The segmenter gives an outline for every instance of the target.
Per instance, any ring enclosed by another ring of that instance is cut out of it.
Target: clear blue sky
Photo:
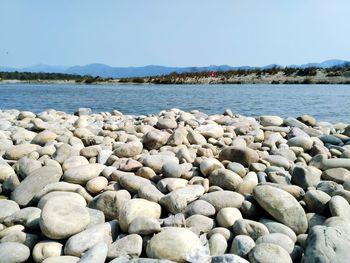
[[[284,65],[317,62],[333,58],[350,60],[350,0],[196,0],[25,0],[0,0],[0,65],[20,67],[42,64],[70,66],[99,62],[115,66],[139,66],[151,64],[171,66],[202,66],[211,64],[246,65],[258,66],[276,63]]]

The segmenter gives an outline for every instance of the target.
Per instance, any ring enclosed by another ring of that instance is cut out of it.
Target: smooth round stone
[[[346,219],[350,220],[350,205],[346,199],[340,196],[333,196],[329,202],[329,209],[333,217],[337,216],[342,217]]]
[[[162,132],[162,131],[155,129],[153,129],[149,131],[143,136],[143,146],[149,150],[156,149],[158,149],[164,145],[165,145],[170,135],[166,132]]]
[[[234,224],[232,228],[234,234],[237,235],[246,235],[250,236],[253,240],[255,240],[261,236],[269,234],[269,232],[266,226],[261,223],[254,221],[246,219],[237,219]]]
[[[7,217],[5,219],[3,222],[5,225],[10,226],[17,224],[20,224],[30,229],[39,229],[39,220],[41,212],[41,209],[40,209],[36,207],[27,207],[20,210],[19,210]]]
[[[234,224],[237,219],[243,219],[241,212],[237,208],[227,207],[225,208],[220,209],[216,216],[216,221],[220,227],[231,228]]]
[[[293,230],[287,226],[278,222],[269,219],[263,218],[262,217],[259,221],[265,225],[268,229],[271,234],[274,233],[280,233],[286,235],[294,242],[296,242],[297,238],[297,237]]]
[[[15,172],[13,168],[5,162],[3,163],[1,163],[1,156],[0,159],[0,183],[3,183],[6,179],[15,174]]]
[[[108,185],[108,181],[105,177],[99,176],[97,177],[92,179],[87,182],[86,187],[86,188],[90,193],[95,194],[100,192]]]
[[[88,164],[75,167],[69,169],[65,171],[63,177],[63,181],[65,181],[71,183],[81,184],[85,184],[90,180],[100,175],[100,174],[105,167],[104,165],[94,163],[96,164]]]
[[[239,175],[239,176],[243,178],[246,174],[246,172],[245,167],[241,164],[236,162],[232,162],[227,165],[227,169],[231,170],[232,171]]]
[[[41,263],[75,263],[79,261],[80,259],[80,258],[72,256],[55,256],[47,258]]]
[[[68,158],[63,162],[62,167],[63,171],[65,171],[72,168],[80,166],[89,164],[89,162],[85,157],[81,156],[72,156]]]
[[[24,262],[28,259],[30,255],[30,251],[28,247],[20,243],[12,242],[7,242],[3,243],[0,243],[0,259],[1,263],[11,263]]]
[[[60,243],[55,241],[47,240],[43,240],[45,241],[41,241],[34,246],[32,253],[33,258],[36,263],[40,263],[47,258],[51,257],[60,256],[62,255],[63,247],[64,246]]]
[[[238,187],[243,181],[243,179],[237,174],[230,170],[226,169],[217,169],[210,173],[209,180],[209,184],[211,185],[215,185],[227,190],[235,191]]]
[[[217,191],[205,194],[200,197],[200,200],[202,200],[206,201],[215,207],[215,209],[217,212],[221,209],[227,207],[229,207],[240,208],[244,200],[244,198],[241,194],[234,192],[224,190],[226,191]]]
[[[150,217],[144,216],[140,216],[133,219],[128,228],[128,233],[132,234],[147,235],[157,233],[161,231],[161,227],[158,219]]]
[[[141,254],[142,250],[143,239],[142,241],[142,237],[136,234],[131,234],[116,240],[108,247],[108,253],[107,255],[108,259],[112,259],[118,257],[134,258],[138,258]]]
[[[162,166],[166,163],[170,162],[179,163],[179,159],[174,156],[170,155],[162,154],[157,154],[155,155],[150,155],[146,157],[143,161],[144,166],[151,168],[154,172],[158,174],[161,173]]]
[[[309,230],[313,227],[317,225],[323,225],[325,222],[327,218],[319,214],[315,213],[309,213],[305,214],[307,215]]]
[[[224,236],[218,233],[214,234],[209,238],[209,245],[210,255],[212,256],[223,255],[225,252],[227,248],[227,242]]]
[[[313,116],[307,115],[303,115],[299,117],[296,119],[307,125],[308,126],[316,126],[317,122],[315,118]]]
[[[311,149],[313,145],[313,142],[311,138],[304,136],[297,136],[288,140],[288,142],[287,142],[290,147],[300,147],[307,151]]]
[[[114,152],[115,155],[121,158],[128,158],[133,157],[142,153],[143,148],[143,144],[141,142],[137,141],[132,141],[124,144],[123,144],[117,148]]]
[[[28,175],[18,186],[11,194],[11,199],[21,206],[25,206],[29,204],[38,192],[48,184],[58,182],[62,175],[62,169],[55,166],[44,166],[35,170]]]
[[[245,235],[238,235],[233,239],[232,244],[229,252],[237,255],[241,257],[246,257],[252,248],[254,248],[255,244],[254,240],[249,236]]]
[[[158,203],[160,200],[164,195],[164,194],[159,191],[153,184],[148,184],[140,187],[138,191],[138,195],[139,197],[147,200],[150,201]]]
[[[167,118],[163,118],[158,120],[156,125],[158,129],[175,129],[177,126],[177,122],[175,120]]]
[[[91,248],[83,255],[79,261],[79,263],[105,263],[108,251],[108,247],[106,243],[102,242],[100,242]]]
[[[208,158],[204,160],[200,163],[200,170],[203,175],[207,177],[208,176],[215,170],[224,168],[223,164],[221,162],[214,158]]]
[[[69,237],[84,230],[89,223],[90,217],[87,209],[79,203],[72,200],[68,197],[60,196],[62,197],[51,198],[47,201],[42,210],[40,221],[40,227],[43,234],[48,237],[52,239],[61,239]]]
[[[338,190],[342,190],[343,188],[343,186],[333,181],[322,181],[317,185],[316,190],[318,190],[322,191],[331,196],[332,196],[333,192],[337,191]]]
[[[100,145],[91,145],[93,146],[88,146],[81,149],[80,151],[80,155],[81,155],[87,158],[90,158],[98,156],[99,153],[102,149]]]
[[[119,222],[121,229],[125,232],[127,231],[131,222],[136,218],[140,216],[145,216],[152,217],[158,219],[160,218],[161,212],[161,207],[159,204],[145,200],[146,199],[132,199],[127,201],[126,201],[124,205],[121,209],[119,215]]]
[[[207,233],[212,229],[214,228],[215,224],[214,220],[208,217],[201,215],[192,215],[192,216],[187,218],[185,222],[186,227],[198,235],[202,234],[203,233]]]
[[[0,223],[2,223],[5,218],[20,210],[20,209],[17,203],[11,200],[0,200]]]
[[[301,166],[295,166],[292,172],[292,177],[291,179],[292,183],[297,185],[306,190],[308,187],[313,186],[311,187],[316,187],[320,181],[322,172],[318,169],[314,167],[310,166],[305,167]]]
[[[231,146],[225,148],[221,151],[219,155],[219,159],[220,161],[227,160],[234,162],[240,163],[241,164],[245,167],[249,167],[252,163],[255,163],[259,161],[259,155],[255,151],[251,149],[246,147],[241,147]]]
[[[249,261],[252,263],[270,263],[272,259],[274,263],[292,263],[292,260],[290,256],[286,250],[279,246],[274,244],[268,243],[262,243],[257,245],[250,251],[249,256]]]
[[[263,243],[269,243],[278,245],[285,249],[289,254],[291,254],[294,248],[294,242],[286,235],[279,233],[270,233],[270,234],[259,237],[256,241],[256,243],[257,245]]]
[[[69,238],[66,243],[64,249],[64,254],[69,255],[80,257],[88,250],[100,242],[104,242],[108,245],[112,243],[116,236],[119,231],[118,220],[114,220],[109,222],[95,225],[90,227],[75,235]]]
[[[331,199],[331,197],[327,194],[321,191],[317,190],[310,190],[306,192],[306,193],[303,200],[305,201],[308,211],[312,212],[321,213],[325,212],[328,208],[328,204]]]
[[[170,163],[165,163],[162,167],[162,171],[163,177],[168,178],[177,178],[181,177],[183,171],[182,170],[181,166],[179,164],[172,162],[168,162]]]
[[[200,126],[194,130],[204,136],[206,138],[213,138],[217,139],[222,137],[224,133],[223,127],[219,125],[215,125],[209,124],[208,125],[204,125]]]
[[[308,227],[307,219],[304,210],[296,199],[290,194],[283,190],[267,185],[258,185],[254,190],[253,194],[254,198],[259,204],[265,210],[272,216],[277,220],[288,226],[295,232],[298,234],[305,233]]]
[[[39,145],[33,144],[21,144],[13,146],[6,151],[4,156],[6,159],[13,160],[18,160],[28,155],[33,152],[38,150],[40,147]]]
[[[202,200],[197,200],[191,203],[187,206],[185,211],[185,215],[189,216],[197,214],[210,217],[216,214],[214,206],[209,203],[209,202]]]
[[[324,144],[341,145],[343,144],[342,140],[332,135],[323,135],[318,137]]]
[[[48,201],[49,200],[53,198],[56,198],[57,201],[60,198],[68,198],[73,201],[81,205],[82,206],[86,206],[86,201],[81,195],[74,192],[56,191],[52,191],[42,197],[39,202],[37,206],[38,208],[43,209],[43,208]]]
[[[11,226],[4,229],[0,231],[0,239],[4,237],[13,233],[13,232],[22,231],[25,229],[24,226],[20,225],[13,225],[15,226]]]
[[[45,130],[39,133],[33,138],[32,143],[37,144],[43,146],[44,146],[47,142],[55,140],[57,138],[57,134],[49,130]]]
[[[189,185],[183,188],[180,188],[173,191],[164,196],[160,199],[159,203],[170,212],[173,214],[181,213],[185,211],[187,204],[197,199],[204,194],[204,190],[203,186],[196,184],[193,185]]]
[[[160,259],[166,259],[171,260],[177,262],[185,262],[188,257],[190,253],[197,249],[201,249],[202,245],[200,239],[191,231],[185,228],[179,228],[169,227],[157,234],[152,237],[148,244],[146,251],[149,258]]]
[[[213,235],[217,233],[218,233],[225,237],[226,241],[231,241],[233,239],[233,235],[231,231],[226,228],[220,227],[216,227],[214,228],[210,231],[208,232],[207,237],[209,238]]]
[[[98,195],[92,199],[88,205],[91,208],[99,210],[103,212],[107,220],[112,220],[118,218],[119,214],[119,212],[127,201],[131,199],[131,196],[129,192],[125,190],[120,190],[116,191],[106,191]]]
[[[321,176],[323,180],[328,180],[333,181],[337,183],[342,184],[345,182],[350,180],[350,171],[346,169],[342,168],[334,168],[330,169],[324,170]]]
[[[147,167],[142,167],[137,170],[136,175],[144,178],[149,180],[153,180],[156,176],[156,174],[151,168]]]
[[[270,126],[281,126],[283,123],[283,119],[281,117],[277,116],[273,116],[265,115],[266,116],[261,116],[258,118],[261,125],[265,127]]]
[[[134,194],[136,194],[141,187],[148,184],[152,184],[150,183],[152,182],[144,178],[137,176],[136,176],[133,174],[125,174],[121,176],[120,175],[119,181],[120,185],[131,193]]]
[[[41,162],[36,160],[25,157],[23,158],[22,158],[15,164],[17,173],[21,178],[25,178],[31,173],[35,170],[41,167]]]

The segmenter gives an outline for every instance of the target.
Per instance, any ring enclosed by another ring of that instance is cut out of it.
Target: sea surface
[[[80,107],[90,107],[94,112],[109,111],[116,109],[126,114],[138,115],[143,114],[156,114],[163,109],[178,108],[188,111],[193,109],[197,109],[209,114],[220,114],[228,107],[235,113],[248,116],[273,115],[298,117],[303,114],[309,114],[322,121],[350,123],[350,85],[126,85],[108,85],[54,84],[0,84],[0,109],[14,109],[38,112],[48,109],[54,109],[73,113]]]

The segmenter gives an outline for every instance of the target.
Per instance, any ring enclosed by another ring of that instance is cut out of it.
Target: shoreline
[[[214,262],[233,261],[246,262],[254,260],[257,254],[267,255],[266,263],[272,257],[277,257],[284,262],[309,262],[329,260],[330,255],[318,252],[332,248],[334,259],[346,260],[347,254],[341,249],[348,239],[350,207],[350,123],[331,123],[319,121],[308,115],[297,117],[262,116],[252,117],[234,114],[228,109],[220,114],[209,115],[197,110],[187,112],[176,109],[164,110],[156,114],[132,116],[117,111],[94,113],[88,108],[80,108],[74,115],[52,109],[37,113],[15,110],[0,110],[0,233],[2,240],[0,250],[5,257],[13,257],[11,252],[16,250],[16,261],[48,261],[62,262],[69,259],[71,263],[92,256],[94,262],[125,262],[129,260],[162,259],[172,262]],[[335,230],[343,235],[331,235]],[[326,237],[329,243],[323,242]]]

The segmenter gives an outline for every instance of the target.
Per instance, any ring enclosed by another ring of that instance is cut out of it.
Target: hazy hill
[[[150,65],[141,67],[113,67],[103,64],[96,63],[83,66],[64,67],[56,66],[51,66],[42,64],[31,67],[21,68],[0,67],[0,71],[15,72],[13,71],[27,72],[59,73],[70,74],[89,75],[94,76],[119,78],[138,77],[165,75],[175,72],[177,73],[192,72],[219,71],[229,71],[243,69],[245,70],[250,69],[267,69],[275,67],[284,68],[283,66],[274,64],[261,67],[251,67],[249,66],[233,67],[226,65],[217,66],[213,65],[205,67],[170,67],[154,65]],[[321,63],[312,63],[300,65],[291,65],[287,67],[296,68],[308,68],[310,67],[327,68],[338,66],[344,66],[350,63],[349,61],[339,60],[328,60]]]

